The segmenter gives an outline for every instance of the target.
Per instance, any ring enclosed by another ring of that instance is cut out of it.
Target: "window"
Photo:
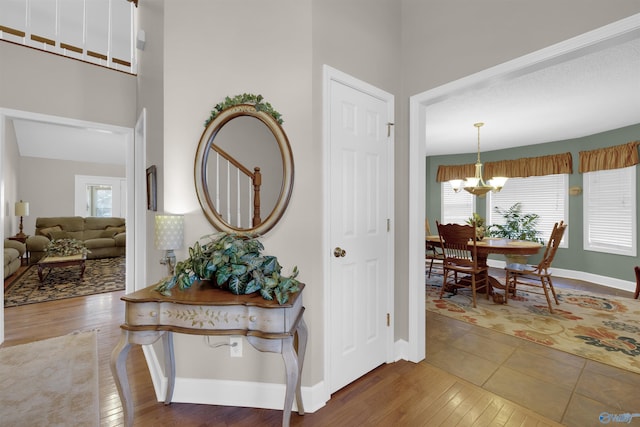
[[[517,202],[521,202],[522,213],[537,213],[540,217],[537,228],[541,231],[540,236],[546,243],[556,222],[567,221],[568,213],[568,174],[557,174],[553,175],[537,176],[523,178],[510,178],[500,192],[487,194],[487,224],[503,224],[504,220],[500,214],[496,213],[495,207],[506,210]],[[568,236],[566,232],[560,247],[568,247]]]
[[[442,197],[441,204],[441,223],[452,223],[465,224],[467,219],[470,218],[475,210],[475,197],[466,191],[460,191],[459,193],[455,193],[448,182],[441,182],[441,193]]]
[[[584,250],[632,256],[636,256],[637,250],[636,221],[636,170],[635,166],[624,168],[583,173],[584,196],[583,200],[584,224]]]
[[[108,185],[87,185],[86,189],[87,193],[86,197],[88,205],[87,209],[90,215],[96,217],[112,217],[112,192],[113,194],[112,186]]]
[[[75,175],[75,207],[74,209],[75,215],[86,217],[90,216],[99,217],[126,217],[126,179],[117,177],[88,176],[80,175]]]

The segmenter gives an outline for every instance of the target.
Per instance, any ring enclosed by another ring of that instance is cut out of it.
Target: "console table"
[[[133,426],[134,413],[126,369],[126,358],[132,344],[151,344],[162,337],[165,355],[165,368],[169,379],[164,404],[170,404],[175,381],[175,363],[172,332],[200,335],[244,335],[249,343],[259,351],[281,353],[284,361],[286,376],[286,388],[282,425],[288,427],[295,393],[299,414],[304,415],[301,391],[301,375],[308,333],[303,317],[302,293],[304,286],[283,305],[263,299],[258,293],[247,295],[237,295],[217,288],[204,280],[183,291],[175,289],[172,296],[164,296],[154,290],[154,285],[120,298],[126,303],[125,323],[121,325],[121,338],[111,354],[111,368],[122,403],[125,426]],[[293,341],[297,335],[297,351]]]

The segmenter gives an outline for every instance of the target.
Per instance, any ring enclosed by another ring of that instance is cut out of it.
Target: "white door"
[[[393,336],[391,323],[393,298],[392,273],[392,247],[391,216],[393,212],[392,193],[393,143],[388,122],[392,122],[393,98],[382,99],[335,80],[329,80],[329,174],[329,242],[330,247],[329,278],[330,296],[327,311],[330,318],[330,369],[330,393],[336,391],[390,359],[390,345]]]

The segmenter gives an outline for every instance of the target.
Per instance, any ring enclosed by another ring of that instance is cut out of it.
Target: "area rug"
[[[107,258],[87,260],[84,276],[80,280],[80,266],[75,266],[55,268],[44,278],[43,284],[39,281],[37,264],[30,266],[21,277],[15,280],[9,288],[5,289],[4,300],[5,307],[10,307],[41,302],[63,299],[100,293],[117,291],[125,288],[125,257],[117,257],[113,258]]]
[[[95,331],[72,334],[55,338],[0,349],[0,424],[4,426],[62,426],[99,426],[99,402],[97,336]]]
[[[479,294],[477,300],[477,307],[473,309],[470,289],[460,289],[455,293],[445,292],[442,299],[439,295],[443,277],[433,273],[431,278],[426,278],[426,306],[427,310],[449,317],[560,350],[589,359],[634,372],[640,373],[640,301],[632,299],[592,293],[587,291],[555,287],[560,305],[554,305],[554,314],[550,314],[545,296],[526,292],[526,287],[519,289],[515,299],[509,298],[508,305],[498,304]]]

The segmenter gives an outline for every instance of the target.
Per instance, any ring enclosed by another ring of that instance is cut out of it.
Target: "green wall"
[[[624,280],[635,281],[633,267],[640,264],[640,256],[631,257],[583,250],[583,195],[569,196],[569,209],[568,224],[569,248],[559,248],[553,266],[563,269],[579,271]],[[640,139],[640,124],[575,139],[480,153],[483,162],[539,156],[571,152],[573,160],[573,173],[569,177],[569,187],[576,186],[582,187],[582,174],[578,173],[579,163],[579,152],[623,144]],[[436,182],[436,174],[439,165],[475,163],[475,153],[459,155],[434,156],[426,158],[426,215],[433,223],[440,217],[441,207],[441,197],[440,184]],[[476,201],[476,211],[484,217],[486,212],[486,198],[478,197]],[[640,186],[636,186],[636,204],[640,203]],[[536,259],[532,257],[531,262],[535,263]],[[639,205],[636,212],[640,212]],[[639,223],[636,230],[640,230]]]

